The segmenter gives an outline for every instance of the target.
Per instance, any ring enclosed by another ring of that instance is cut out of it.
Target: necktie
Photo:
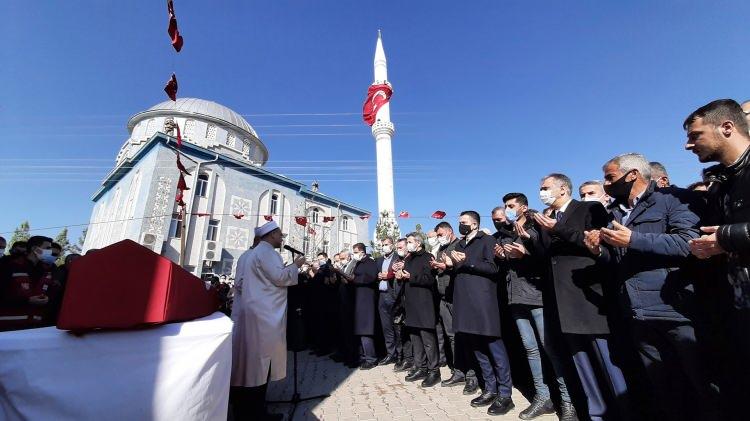
[[[560,221],[563,215],[563,212],[558,210],[555,214],[555,219],[558,221]]]

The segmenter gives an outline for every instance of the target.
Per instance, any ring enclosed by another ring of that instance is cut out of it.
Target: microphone
[[[289,251],[294,255],[304,255],[304,253],[288,245],[284,245],[283,248],[288,251]]]

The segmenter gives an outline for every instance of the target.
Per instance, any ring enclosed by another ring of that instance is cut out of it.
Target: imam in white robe
[[[298,267],[293,264],[285,267],[279,253],[267,242],[261,241],[255,248],[244,253],[238,260],[232,318],[234,322],[233,335],[233,354],[231,386],[254,387],[285,378],[287,353],[286,341],[287,299],[287,287],[298,284]]]

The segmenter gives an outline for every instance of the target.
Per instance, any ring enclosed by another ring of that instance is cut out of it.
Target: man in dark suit
[[[542,230],[542,241],[549,259],[554,298],[545,301],[545,314],[557,316],[563,337],[573,358],[579,378],[587,398],[589,416],[594,421],[616,419],[618,414],[627,420],[627,388],[621,369],[613,363],[610,351],[610,331],[607,318],[607,306],[601,282],[606,276],[603,264],[598,264],[594,256],[584,243],[584,231],[606,227],[610,217],[600,202],[579,202],[571,198],[572,184],[569,178],[562,174],[551,174],[543,178],[540,190],[540,200],[549,207],[548,214],[534,213],[534,218]]]
[[[385,238],[381,242],[382,255],[376,259],[376,265],[378,269],[378,285],[379,293],[378,308],[387,354],[378,364],[383,365],[394,364],[399,361],[398,344],[400,340],[394,327],[395,308],[395,304],[397,297],[396,284],[394,281],[394,275],[393,264],[398,261],[394,248],[393,240],[390,238]]]
[[[352,258],[355,264],[352,274],[348,275],[344,272],[340,272],[354,287],[354,334],[360,338],[360,369],[367,370],[374,368],[377,364],[377,359],[374,340],[377,297],[377,278],[378,270],[375,261],[367,254],[365,244],[358,243],[353,246]]]
[[[691,419],[708,420],[717,419],[717,403],[715,394],[711,392],[700,356],[693,320],[696,316],[695,293],[691,274],[686,271],[690,251],[689,240],[698,238],[700,215],[704,206],[700,198],[689,191],[674,187],[658,188],[656,181],[652,181],[651,167],[643,155],[630,153],[617,156],[604,165],[604,187],[615,202],[610,207],[614,220],[610,227],[586,232],[586,244],[593,253],[613,265],[620,309],[630,320],[630,331],[652,387],[649,394],[655,396],[661,413],[653,414],[655,418],[684,420]],[[686,399],[695,403],[687,407],[683,403]]]
[[[472,349],[482,373],[484,388],[482,395],[472,400],[471,405],[477,407],[489,405],[488,415],[504,415],[515,407],[511,397],[512,385],[508,356],[501,334],[500,314],[498,301],[495,257],[494,253],[495,239],[479,230],[480,216],[476,211],[464,211],[459,218],[459,233],[464,236],[449,256],[443,256],[447,267],[455,271],[454,288],[453,292],[454,326],[457,336],[462,337],[457,346],[464,343]]]

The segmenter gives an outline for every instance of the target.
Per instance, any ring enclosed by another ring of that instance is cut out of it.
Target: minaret
[[[388,101],[379,109],[376,115],[376,121],[372,126],[372,133],[376,143],[378,203],[379,218],[385,211],[390,219],[395,217],[393,172],[391,142],[395,129],[390,117],[390,106]],[[381,34],[379,29],[374,59],[374,80],[373,85],[386,84],[390,86],[387,76],[387,62],[382,43]]]

